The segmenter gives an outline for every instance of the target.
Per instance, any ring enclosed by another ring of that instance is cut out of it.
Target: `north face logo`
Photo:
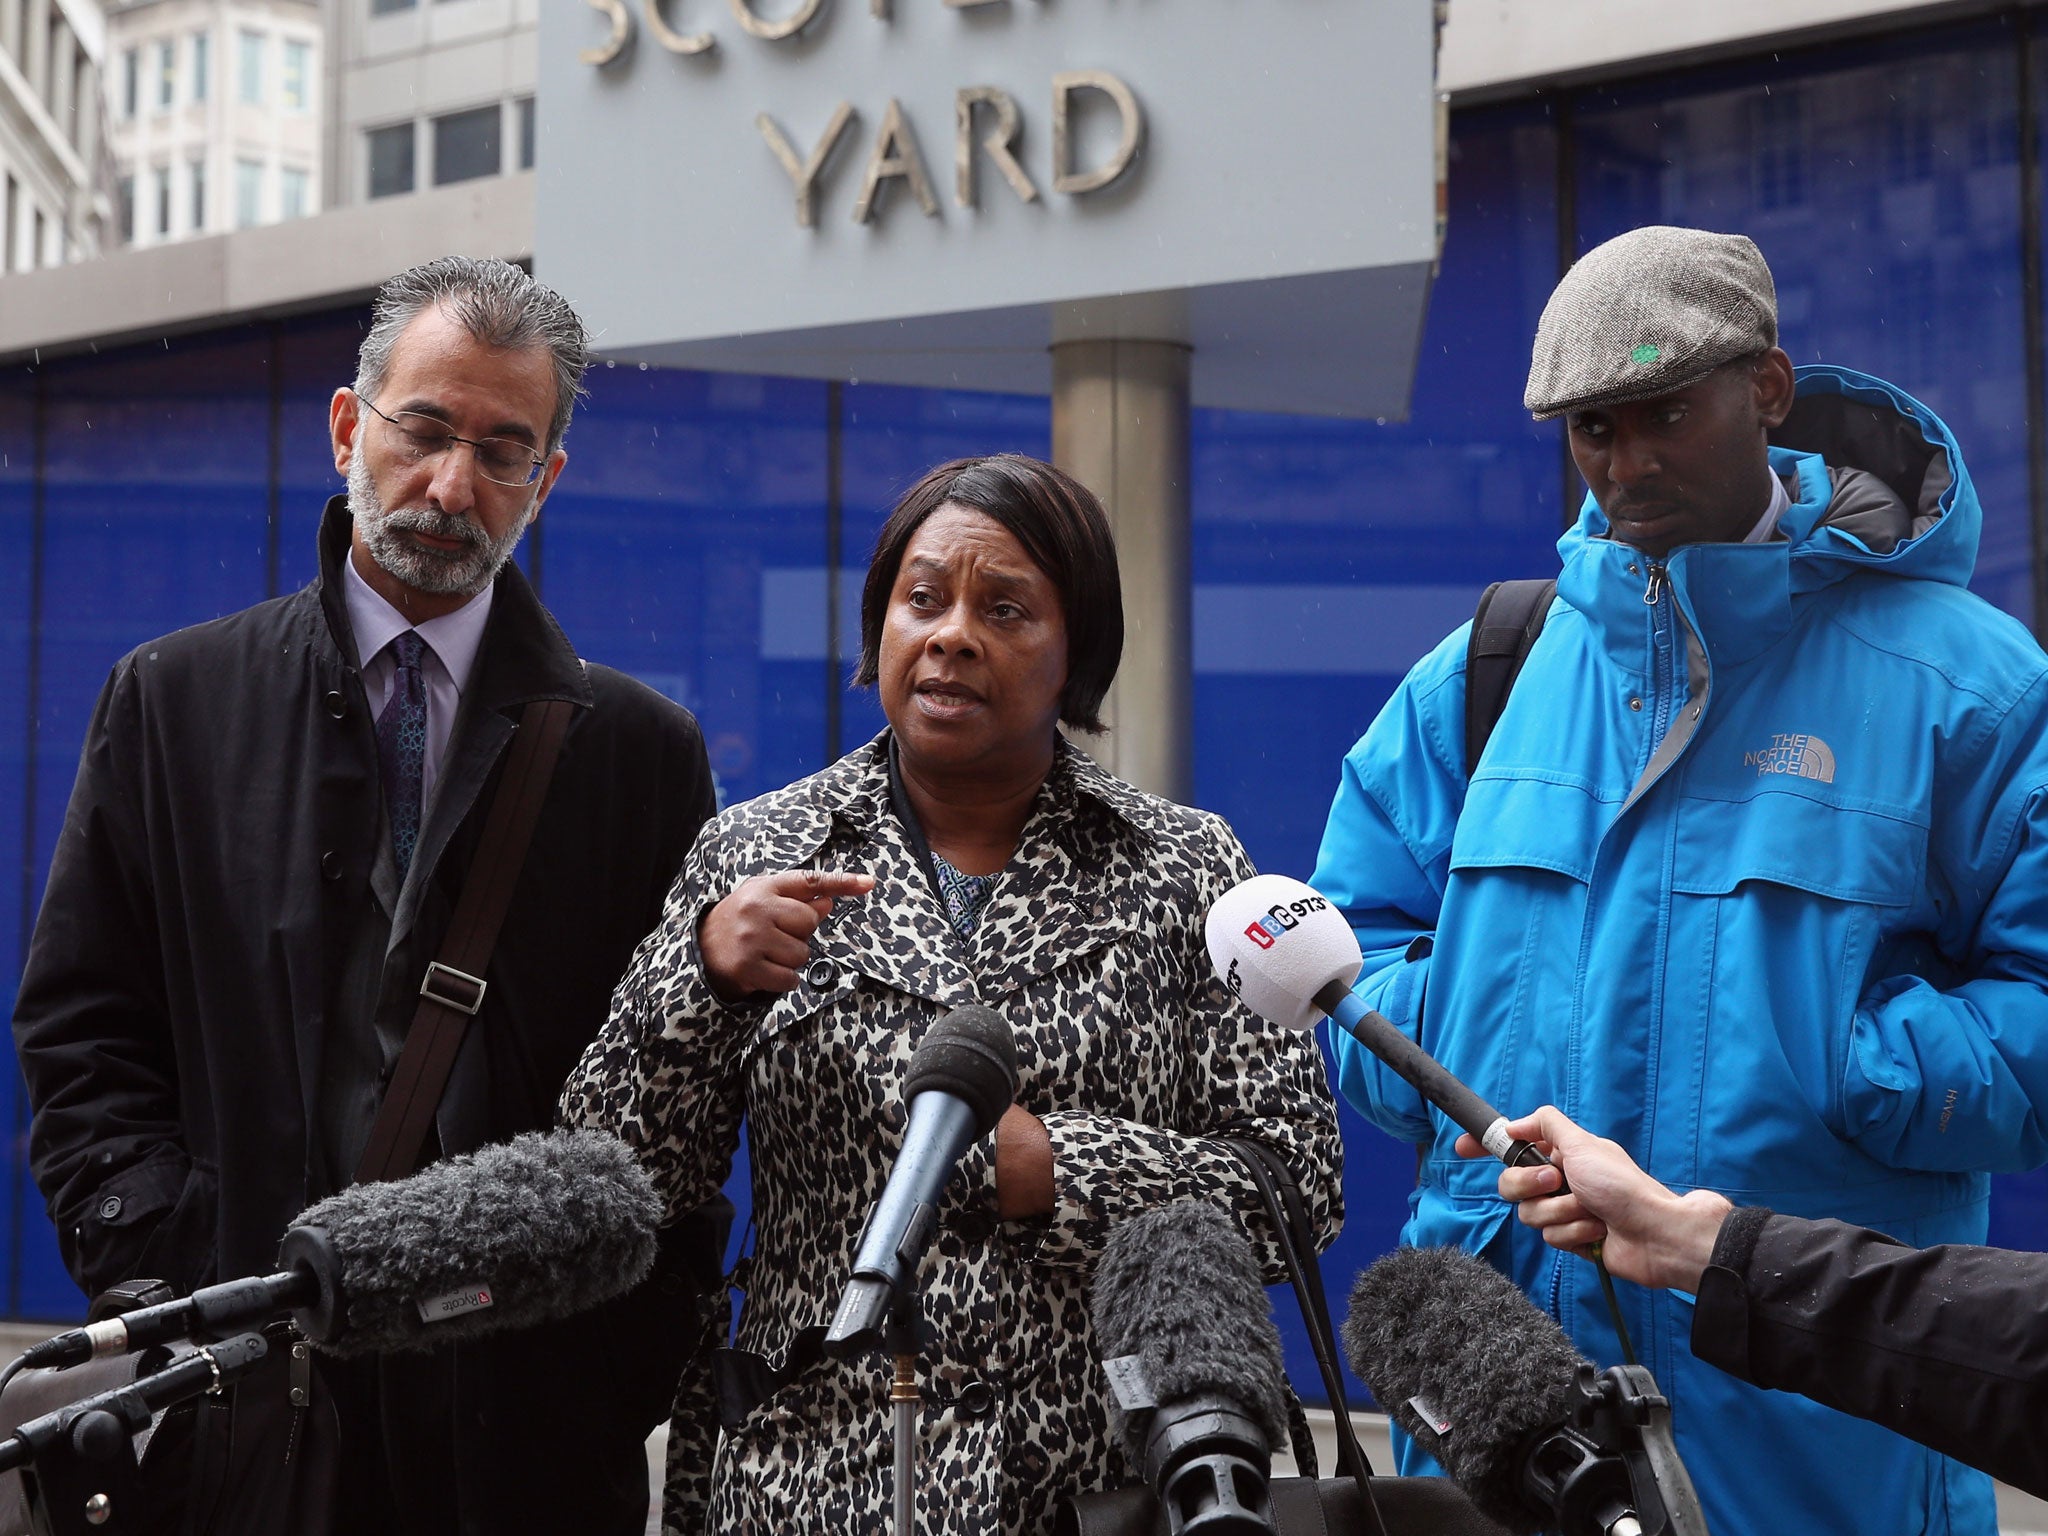
[[[1780,733],[1774,735],[1767,749],[1744,753],[1743,766],[1753,766],[1758,775],[1787,775],[1829,783],[1834,782],[1836,766],[1833,751],[1817,735]]]

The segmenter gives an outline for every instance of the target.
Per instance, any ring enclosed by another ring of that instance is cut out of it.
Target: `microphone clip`
[[[893,1257],[894,1274],[879,1266],[860,1267],[849,1281],[828,1326],[823,1346],[827,1354],[839,1359],[858,1358],[879,1348],[894,1356],[921,1354],[931,1341],[930,1332],[921,1320],[915,1300],[915,1278],[918,1262],[937,1228],[936,1211],[929,1203],[920,1203],[913,1209]],[[865,1249],[877,1215],[871,1211],[858,1246]]]
[[[1619,1365],[1602,1372],[1582,1363],[1572,1386],[1569,1412],[1564,1422],[1539,1436],[1521,1460],[1526,1491],[1537,1506],[1556,1511],[1561,1536],[1707,1536],[1703,1514],[1672,1437],[1670,1404],[1642,1365]]]
[[[158,1513],[146,1500],[134,1437],[149,1427],[157,1412],[199,1395],[218,1395],[224,1386],[256,1366],[268,1351],[264,1337],[249,1332],[180,1355],[130,1383],[73,1402],[20,1424],[0,1445],[0,1468],[19,1473],[33,1528],[50,1536],[142,1536],[159,1528]]]

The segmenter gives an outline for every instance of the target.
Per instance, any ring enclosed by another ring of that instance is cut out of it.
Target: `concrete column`
[[[90,179],[96,173],[102,109],[99,66],[81,52],[78,59],[77,84],[77,122],[75,144]]]
[[[49,69],[50,63],[50,31],[52,0],[26,0],[27,10],[22,66],[33,94],[47,106],[50,95]]]
[[[76,148],[75,124],[72,117],[76,66],[76,43],[68,22],[61,15],[54,18],[51,24],[50,51],[51,55],[48,104],[61,135]]]
[[[26,69],[23,53],[24,0],[0,0],[0,50],[4,50],[20,69]]]
[[[1084,340],[1053,345],[1052,454],[1055,463],[1093,490],[1104,504],[1117,540],[1127,634],[1120,671],[1102,712],[1111,732],[1103,738],[1077,738],[1104,766],[1138,787],[1186,803],[1192,796],[1189,480],[1189,347],[1177,341]]]

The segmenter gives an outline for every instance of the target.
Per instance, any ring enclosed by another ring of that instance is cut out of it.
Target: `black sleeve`
[[[1758,1386],[1793,1392],[1891,1429],[2032,1493],[2048,1494],[2048,1254],[1959,1246],[1916,1249],[1847,1224],[1770,1215],[1760,1223],[1729,1220],[1700,1286],[1691,1343],[1696,1356]]]
[[[666,900],[701,829],[718,813],[716,783],[699,723],[690,711],[626,673],[593,664],[588,670],[597,695],[597,712],[611,720],[610,748],[632,790],[629,800],[613,806],[614,815],[632,817],[632,864],[648,881],[632,889],[634,943],[658,924]]]
[[[689,852],[702,829],[718,812],[715,782],[700,727],[694,716],[684,712],[686,728],[678,745],[674,790],[677,800],[676,836],[664,853],[663,863],[668,876],[658,894],[649,926],[660,917],[661,904],[680,872]]]
[[[144,708],[131,662],[116,667],[96,706],[24,968],[13,1019],[16,1048],[33,1112],[29,1138],[31,1168],[48,1204],[68,1270],[88,1294],[145,1271],[186,1289],[211,1277],[215,1239],[209,1171],[196,1168],[183,1142],[169,1013],[146,841]]]

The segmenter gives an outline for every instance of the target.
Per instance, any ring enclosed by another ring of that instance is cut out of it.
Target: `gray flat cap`
[[[1546,303],[1535,340],[1524,405],[1540,420],[1575,409],[1651,398],[1692,384],[1722,364],[1777,345],[1775,285],[1758,247],[1747,237],[1667,226],[1643,226],[1588,251],[1569,271]]]

